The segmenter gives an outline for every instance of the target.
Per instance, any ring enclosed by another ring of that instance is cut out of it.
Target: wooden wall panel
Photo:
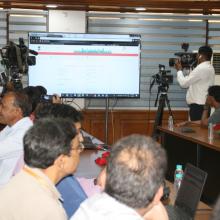
[[[91,120],[90,123],[90,127],[91,125],[90,129],[92,130],[90,130],[93,135],[93,136],[98,137],[99,137],[99,139],[103,140],[105,139],[105,135],[104,137],[105,133],[102,131],[105,129],[104,126],[104,122],[103,120],[99,120],[95,119],[96,120]]]
[[[126,136],[130,134],[137,133],[142,134],[151,135],[155,117],[156,113],[155,111],[137,110],[115,110],[109,112],[108,123],[108,144],[112,144],[120,138]],[[83,128],[89,133],[103,141],[105,141],[105,110],[97,110],[94,109],[90,110],[83,110],[84,117]],[[177,111],[173,111],[174,118],[177,123],[182,121],[186,121],[188,117],[188,111],[181,110]],[[167,123],[168,114],[165,110],[162,123],[165,124]]]
[[[120,131],[121,136],[126,136],[130,134],[136,133],[141,134],[145,134],[149,133],[146,131],[148,130],[147,127],[148,127],[146,121],[142,120],[132,120],[126,119],[128,120],[121,120],[120,123],[120,129],[121,133]]]

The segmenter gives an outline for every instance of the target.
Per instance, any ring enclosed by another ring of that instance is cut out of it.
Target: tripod
[[[155,103],[155,107],[157,104],[157,103],[159,95],[160,93],[159,104],[156,114],[155,121],[152,134],[152,138],[156,140],[158,140],[159,134],[159,132],[157,128],[158,126],[162,125],[163,112],[164,110],[165,104],[168,108],[169,114],[173,119],[173,116],[170,105],[170,101],[169,101],[167,93],[168,87],[164,87],[163,85],[161,86],[159,86],[158,89],[157,97]]]

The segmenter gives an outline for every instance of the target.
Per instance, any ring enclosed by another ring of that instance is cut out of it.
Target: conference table
[[[94,150],[89,149],[91,150],[85,150],[81,153],[80,158],[80,162],[77,170],[75,174],[75,176],[79,177],[83,177],[92,178],[97,177],[97,176],[102,169],[104,167],[98,166],[95,162],[95,160],[96,158],[101,156],[104,151]],[[195,219],[198,220],[208,220],[210,216],[212,209],[204,203],[202,202],[200,202],[196,213]],[[170,194],[169,198],[166,202],[166,204],[174,204],[174,200],[173,185],[170,181],[166,181],[166,184],[169,186],[170,190]]]
[[[214,138],[210,141],[208,138],[208,129],[202,128],[198,125],[194,125],[190,124],[192,125],[186,126],[193,130],[193,132],[189,132],[189,130],[181,127],[174,127],[173,130],[168,129],[167,126],[162,126],[158,127],[161,134],[161,144],[165,149],[167,153],[168,159],[168,169],[167,173],[166,178],[172,182],[173,182],[173,178],[176,164],[186,165],[186,163],[190,163],[194,165],[207,172],[208,175],[202,196],[202,201],[203,201],[209,204],[214,204],[220,192],[220,136],[214,133]]]

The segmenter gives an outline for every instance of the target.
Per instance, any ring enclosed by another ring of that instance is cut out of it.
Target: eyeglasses
[[[85,148],[83,144],[81,142],[77,148],[73,148],[70,150],[79,150],[77,151],[82,152],[84,149]]]

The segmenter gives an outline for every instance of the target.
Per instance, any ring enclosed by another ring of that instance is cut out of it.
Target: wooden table
[[[217,198],[220,193],[220,144],[220,136],[216,134],[214,135],[214,139],[211,141],[208,140],[208,133],[207,129],[201,128],[197,125],[196,127],[195,125],[190,127],[196,132],[192,133],[182,133],[180,127],[174,127],[173,131],[164,126],[165,127],[159,127],[162,137],[161,141],[164,148],[166,149],[168,158],[168,170],[166,178],[172,182],[173,182],[173,176],[176,164],[182,164],[184,165],[188,162],[200,168],[208,173],[207,179],[202,196],[202,200],[209,204],[213,204]]]

